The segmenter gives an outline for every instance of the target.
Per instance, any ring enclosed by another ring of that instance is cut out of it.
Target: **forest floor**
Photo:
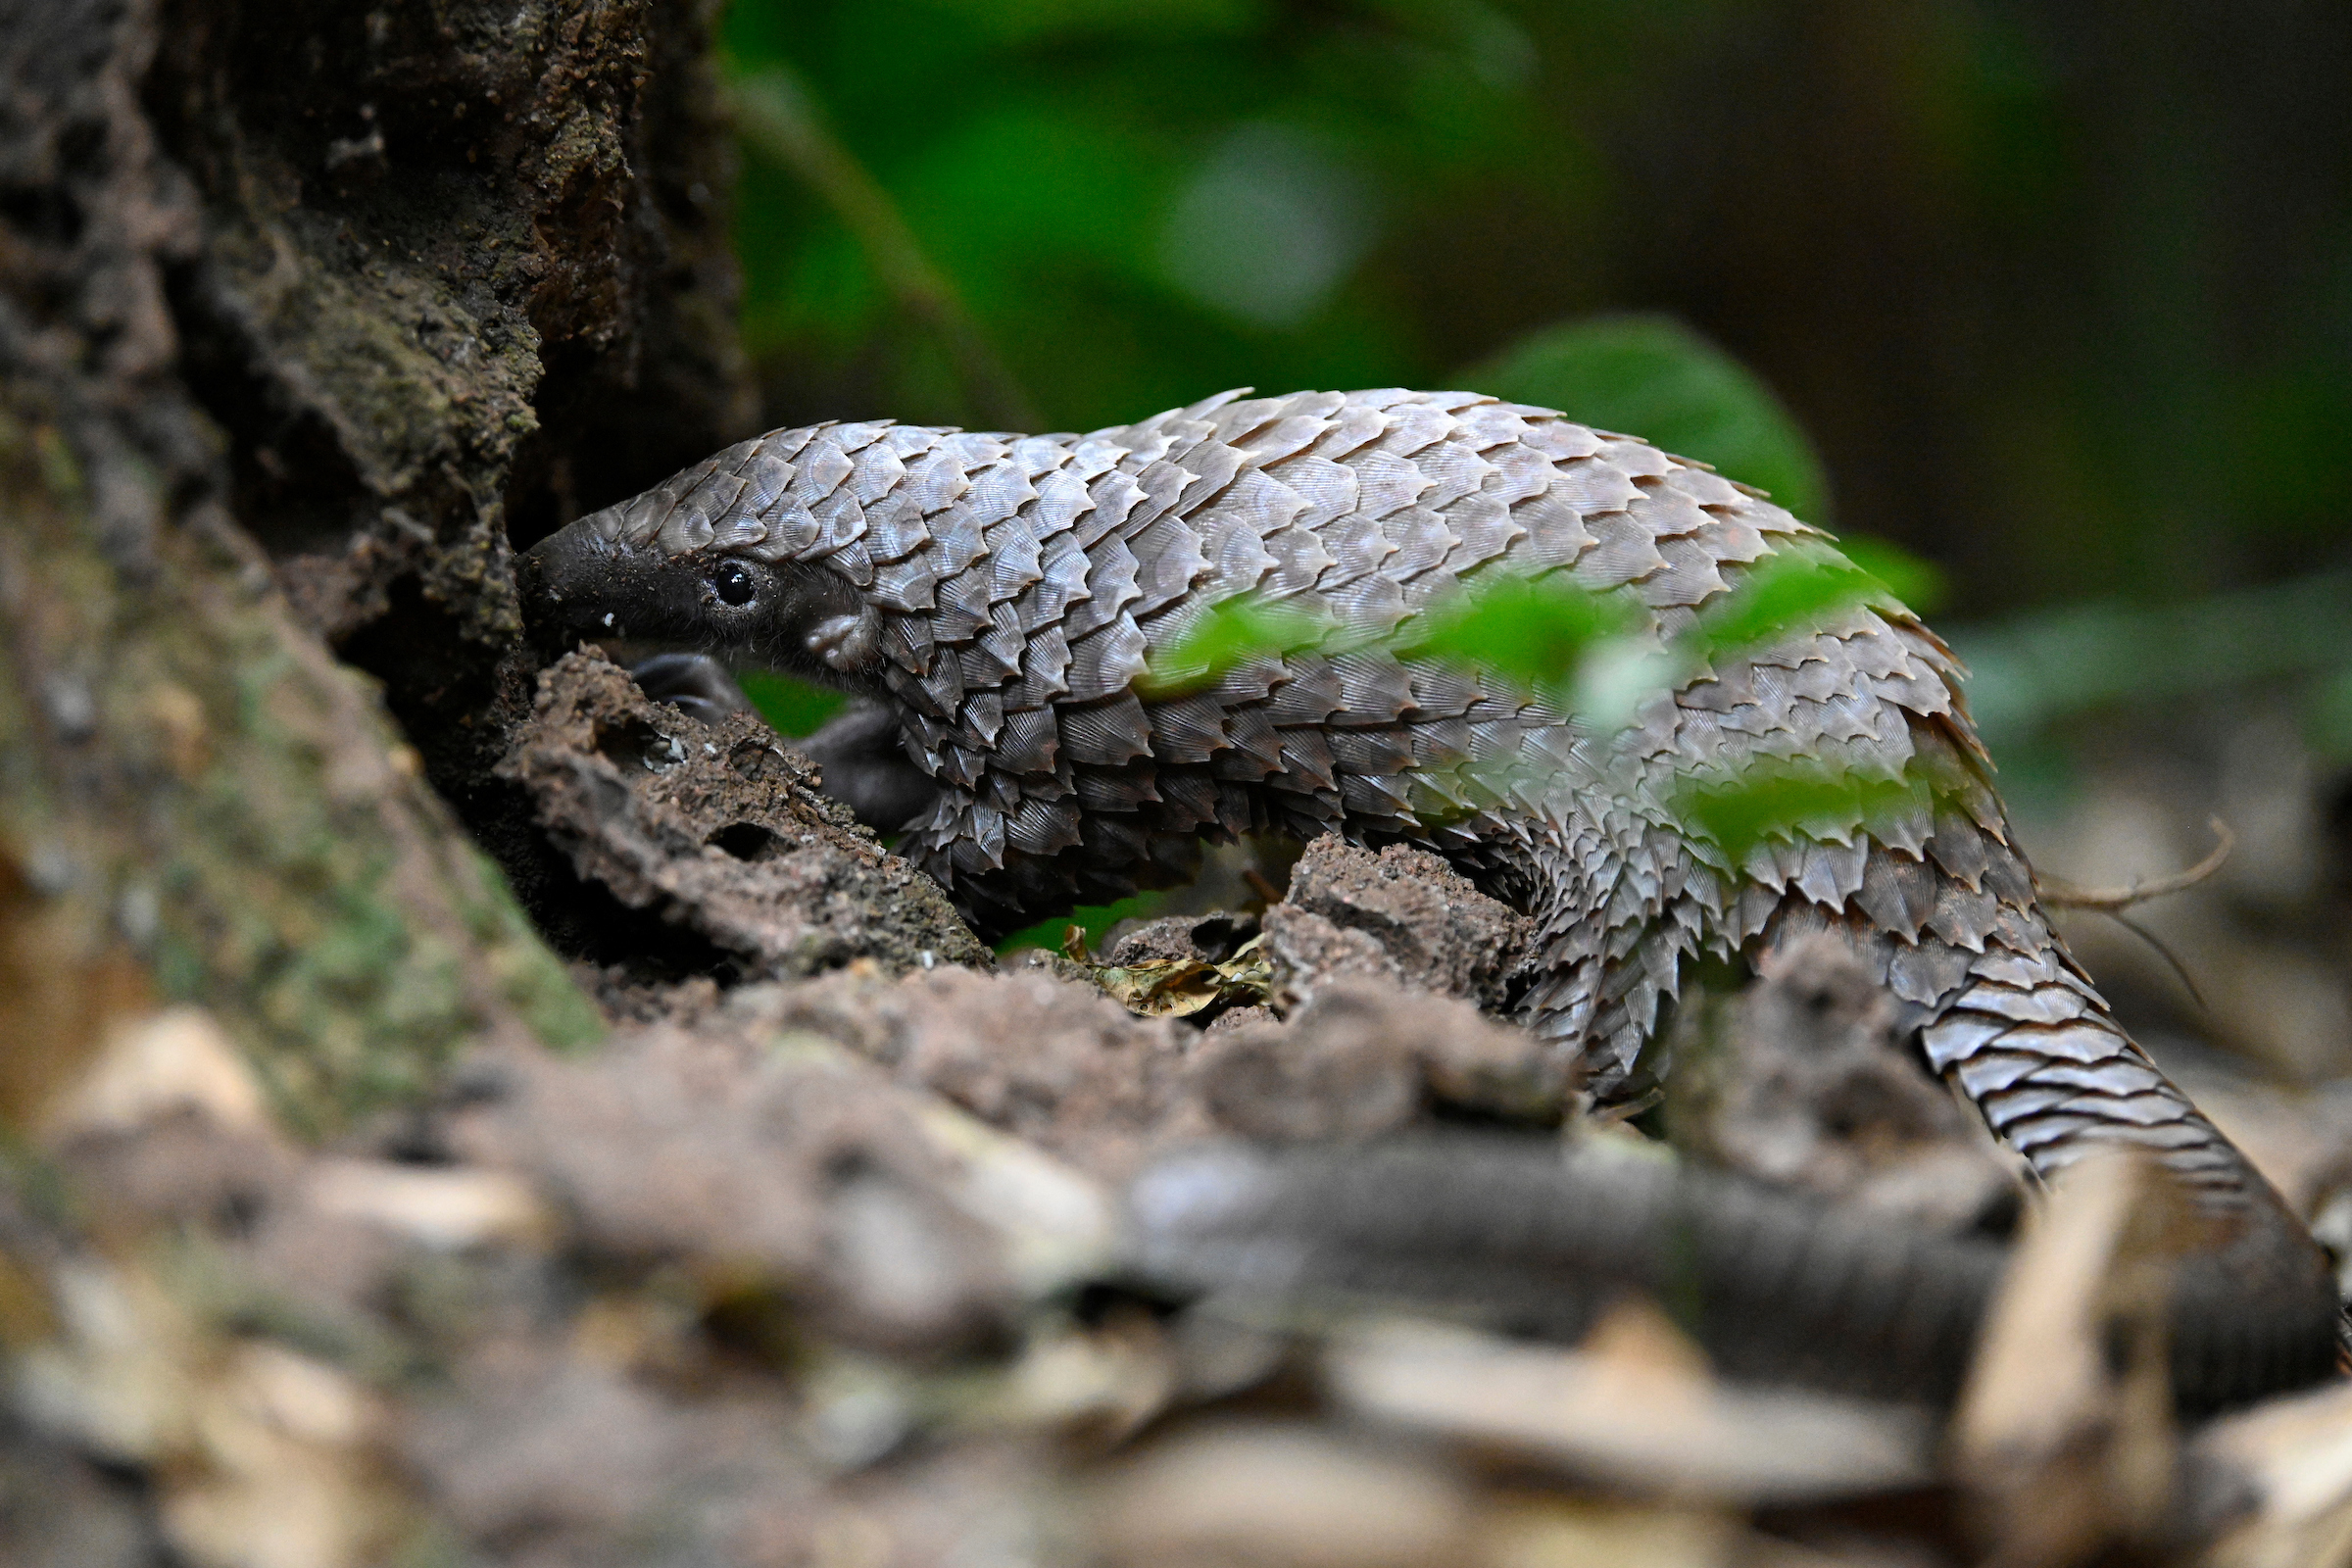
[[[1885,1003],[1834,950],[1802,950],[1742,990],[1684,1006],[1667,1100],[1634,1124],[1574,1116],[1574,1089],[1533,1038],[1489,1016],[1529,925],[1425,854],[1312,845],[1273,904],[1168,915],[1113,933],[1101,956],[987,955],[934,890],[812,790],[809,770],[755,719],[710,724],[645,699],[600,655],[552,665],[504,763],[573,868],[572,907],[627,942],[574,967],[612,1028],[591,1054],[505,1041],[457,1063],[438,1097],[318,1145],[295,1138],[210,1014],[174,1007],[119,1035],[50,1119],[42,1144],[87,1210],[71,1244],[37,1212],[10,1216],[18,1243],[47,1235],[63,1321],[19,1371],[40,1432],[77,1434],[81,1459],[21,1426],[9,1434],[0,1539],[11,1563],[191,1561],[300,1567],[347,1563],[1620,1565],[2194,1562],[2283,1565],[2339,1560],[2352,1534],[2351,1390],[2333,1387],[2183,1429],[2146,1361],[2110,1355],[2102,1337],[2149,1302],[2147,1223],[2162,1201],[2129,1170],[2068,1186],[2019,1249],[1957,1411],[1718,1376],[1658,1301],[1603,1301],[1573,1344],[1499,1335],[1395,1300],[1332,1303],[1301,1316],[1127,1288],[1121,1193],[1152,1161],[1209,1139],[1324,1143],[1413,1134],[1598,1140],[1647,1159],[1681,1149],[1945,1235],[2011,1231],[2020,1214],[2014,1171],[1902,1049]],[[2352,1097],[2331,1090],[2340,1037],[2241,1037],[2284,996],[2322,1032],[2330,970],[2302,926],[2261,918],[2281,898],[2331,898],[2309,842],[2283,887],[2224,883],[2169,934],[2211,990],[2203,1052],[2150,1029],[2210,1108],[2323,1231],[2352,1214]],[[2100,844],[2165,842],[2146,758],[2126,751],[2042,826],[2079,877],[2107,874]],[[2291,767],[2230,784],[2239,808],[2310,781]],[[2119,955],[2126,998],[2180,982]],[[2183,762],[2159,782],[2201,800]]]

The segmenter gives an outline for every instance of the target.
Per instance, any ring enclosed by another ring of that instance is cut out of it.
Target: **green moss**
[[[234,564],[205,560],[187,536],[164,532],[148,583],[119,581],[103,556],[63,444],[0,434],[0,494],[21,523],[0,549],[42,613],[28,619],[1,672],[15,693],[33,693],[60,666],[91,682],[101,722],[75,760],[73,790],[23,760],[0,774],[0,826],[16,834],[44,819],[71,818],[77,841],[99,845],[110,901],[134,884],[154,890],[159,919],[140,939],[159,991],[210,1006],[248,1049],[292,1121],[318,1134],[427,1092],[454,1054],[510,1019],[556,1047],[575,1048],[599,1034],[598,1013],[529,928],[502,880],[435,797],[396,760],[407,755],[370,683],[327,659],[271,597],[237,593],[223,580]]]

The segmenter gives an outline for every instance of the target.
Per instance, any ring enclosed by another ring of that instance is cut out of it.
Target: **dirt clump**
[[[576,1249],[632,1272],[681,1266],[735,1297],[774,1296],[828,1337],[866,1348],[909,1352],[955,1347],[1005,1328],[1018,1297],[985,1224],[956,1202],[954,1163],[919,1125],[916,1105],[869,1067],[833,1051],[801,1049],[767,1030],[654,1028],[629,1035],[589,1062],[524,1053],[476,1062],[440,1128],[448,1154],[473,1168],[511,1171],[553,1205]]]
[[[1572,1072],[1556,1051],[1519,1029],[1489,1020],[1460,999],[1412,992],[1382,979],[1353,976],[1331,980],[1289,1018],[1247,1020],[1205,1036],[1194,1074],[1210,1122],[1232,1134],[1277,1142],[1359,1140],[1402,1130],[1437,1113],[1529,1126],[1556,1123],[1571,1106]]]
[[[987,965],[992,960],[934,885],[888,852],[845,808],[817,792],[815,775],[762,721],[738,713],[708,723],[674,706],[651,701],[601,653],[573,653],[541,673],[533,713],[519,728],[500,771],[526,791],[543,825],[591,896],[549,897],[546,923],[578,953],[623,968],[665,962],[683,975],[723,965],[736,978],[803,977],[863,958],[892,973],[946,964]]]
[[[1289,972],[1291,990],[1303,1001],[1327,976],[1375,974],[1435,995],[1462,998],[1488,1009],[1504,1010],[1510,999],[1511,982],[1534,937],[1531,919],[1483,893],[1436,854],[1394,845],[1376,853],[1328,836],[1309,843],[1293,870],[1289,892],[1263,918],[1269,947]]]
[[[1673,1141],[1694,1153],[1771,1184],[1799,1187],[1863,1208],[1900,1213],[1933,1230],[1962,1231],[2002,1222],[2017,1211],[2017,1182],[2011,1164],[1951,1094],[1924,1071],[1899,1023],[1896,1004],[1870,976],[1850,950],[1832,938],[1816,937],[1764,956],[1758,977],[1734,995],[1691,997],[1670,1046],[1676,1064],[1666,1080],[1666,1114]]]
[[[731,1011],[768,1026],[818,1034],[885,1066],[902,1083],[940,1095],[992,1125],[1032,1141],[1102,1180],[1125,1180],[1148,1157],[1200,1139],[1236,1136],[1286,1142],[1367,1138],[1448,1116],[1539,1127],[1556,1124],[1572,1103],[1570,1071],[1554,1050],[1522,1031],[1485,1018],[1467,1004],[1359,977],[1335,980],[1286,1018],[1256,1007],[1205,1032],[1182,1020],[1136,1017],[1088,985],[1040,964],[994,976],[950,968],[894,981],[853,971],[795,986],[744,988],[729,1001]]]
[[[798,986],[747,988],[733,999],[734,1010],[776,1028],[807,1031],[833,1040],[881,1066],[900,1083],[938,1094],[983,1120],[1100,1175],[1117,1177],[1132,1171],[1152,1146],[1186,1135],[1200,1136],[1214,1130],[1200,1118],[1190,1082],[1200,1032],[1179,1022],[1136,1017],[1090,986],[1058,977],[1045,966],[1022,966],[998,975],[947,968],[892,982],[876,974],[847,972]]]

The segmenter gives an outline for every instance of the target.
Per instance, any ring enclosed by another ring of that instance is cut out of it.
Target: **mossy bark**
[[[154,998],[203,1001],[247,1044],[289,1113],[316,1131],[417,1094],[454,1049],[517,1029],[559,1044],[594,1037],[595,1011],[531,931],[499,876],[421,779],[416,753],[398,737],[374,691],[295,621],[257,550],[218,511],[160,529],[134,582],[98,549],[87,489],[57,426],[20,409],[0,423],[0,501],[12,524],[0,538],[0,600],[12,633],[0,655],[0,747],[11,759],[0,796],[0,847],[19,890],[17,917],[52,931],[46,982],[59,986],[33,1040],[21,1017],[9,1043],[18,1109],[30,1113],[48,1083],[102,1032],[109,1011]]]
[[[537,835],[491,766],[529,685],[510,569],[513,532],[529,538],[741,434],[753,416],[730,333],[734,278],[724,244],[728,153],[708,60],[710,0],[263,5],[232,0],[8,0],[0,137],[0,983],[26,1004],[0,1009],[0,1108],[21,1122],[118,1014],[172,997],[202,1000],[243,1040],[299,1121],[321,1132],[419,1093],[457,1050],[489,1038],[589,1039],[598,1020],[459,818],[529,885]]]

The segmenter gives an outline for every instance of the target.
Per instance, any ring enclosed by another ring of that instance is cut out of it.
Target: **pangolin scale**
[[[2248,1290],[2305,1313],[2314,1376],[2331,1356],[2337,1311],[2324,1257],[2260,1175],[2127,1036],[2044,918],[1961,699],[1961,670],[1948,648],[1889,595],[1873,595],[1658,686],[1624,723],[1599,728],[1495,675],[1409,653],[1415,613],[1481,583],[1552,577],[1638,605],[1635,639],[1662,651],[1771,557],[1843,565],[1831,538],[1753,491],[1643,442],[1475,393],[1230,394],[1083,436],[986,434],[875,421],[779,430],[728,449],[639,496],[575,521],[529,553],[525,574],[540,622],[570,632],[664,641],[801,672],[874,702],[934,793],[900,847],[947,888],[984,934],[1186,874],[1203,838],[1268,831],[1426,845],[1536,917],[1540,934],[1520,1010],[1526,1025],[1581,1057],[1600,1095],[1624,1092],[1688,957],[1748,955],[1811,931],[1841,935],[1913,1011],[1927,1062],[1974,1102],[1993,1133],[2045,1177],[2089,1151],[2121,1145],[2148,1152],[2192,1191]],[[1676,814],[1680,788],[1794,760],[1894,785],[1814,812],[1735,858]],[[1339,634],[1319,652],[1259,653],[1179,696],[1150,682],[1202,614],[1239,595],[1310,612]]]

